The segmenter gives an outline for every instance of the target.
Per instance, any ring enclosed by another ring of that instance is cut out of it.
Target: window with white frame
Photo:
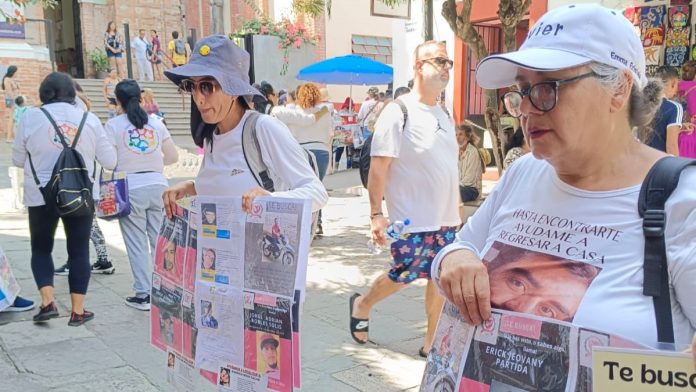
[[[363,56],[387,64],[392,64],[392,38],[388,37],[382,37],[358,35],[352,35],[352,54]]]

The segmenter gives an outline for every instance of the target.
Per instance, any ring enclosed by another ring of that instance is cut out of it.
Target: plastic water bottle
[[[395,221],[390,224],[387,228],[385,232],[388,238],[395,240],[399,240],[402,236],[406,228],[410,223],[410,219],[406,219],[402,221]],[[382,254],[383,248],[370,239],[367,243],[368,252],[373,255],[377,255]]]

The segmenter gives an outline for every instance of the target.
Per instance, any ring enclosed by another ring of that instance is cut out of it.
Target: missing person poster
[[[237,392],[267,392],[268,376],[264,374],[260,374],[244,368],[233,365],[226,365],[220,367],[217,380],[219,392],[228,392],[232,391]]]
[[[260,199],[254,203],[252,212],[246,221],[244,277],[244,288],[248,290],[254,290],[281,295],[293,298],[295,286],[301,237],[302,215],[305,209],[303,203],[285,201],[270,199]]]
[[[246,368],[268,376],[268,390],[284,392],[293,391],[293,376],[291,306],[291,300],[270,295],[250,292],[244,292],[244,343],[245,347],[244,366]]]
[[[157,240],[154,263],[154,272],[158,274],[179,286],[183,286],[183,280],[185,265],[185,260],[188,253],[188,246],[189,242],[188,235],[188,211],[179,205],[172,219],[164,218]]]
[[[463,391],[515,392],[547,391],[568,392],[592,392],[592,350],[601,347],[637,348],[642,346],[616,336],[577,326],[561,321],[524,314],[494,309],[491,318],[477,327],[464,322],[457,308],[446,301],[435,335],[433,348],[429,354],[420,392]]]
[[[181,287],[166,279],[157,274],[153,274],[152,284],[151,305],[151,344],[161,350],[166,350],[170,348],[178,352],[182,352],[183,341],[182,301],[183,291]]]
[[[167,381],[176,391],[185,392],[189,392],[195,390],[195,379],[196,371],[193,363],[176,352],[171,350],[167,350]]]
[[[180,201],[172,219],[164,219],[157,241],[153,279],[151,325],[152,345],[173,353],[175,362],[179,357],[195,366],[203,377],[223,390],[249,391],[262,390],[286,392],[300,387],[300,319],[310,239],[311,205],[310,201],[267,197],[257,199],[250,215],[242,211],[240,198],[198,196]]]

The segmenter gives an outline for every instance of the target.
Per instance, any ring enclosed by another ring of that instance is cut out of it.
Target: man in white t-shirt
[[[139,81],[154,81],[152,67],[147,55],[147,49],[149,45],[145,38],[145,29],[139,29],[139,36],[134,39],[131,43],[139,71]]]
[[[372,239],[379,245],[387,244],[385,233],[389,222],[411,220],[405,235],[391,245],[392,262],[390,271],[379,276],[365,295],[354,294],[351,298],[351,334],[358,343],[365,343],[367,339],[369,312],[374,305],[418,278],[430,279],[429,268],[434,257],[441,248],[453,241],[456,227],[460,224],[458,209],[459,200],[458,185],[458,147],[452,121],[437,103],[437,98],[447,85],[453,62],[449,59],[444,43],[430,41],[417,46],[416,54],[414,91],[399,98],[407,110],[407,117],[397,103],[387,104],[377,121],[371,147],[371,165],[368,183]],[[424,347],[419,351],[422,356],[429,351],[443,300],[434,285],[429,280],[425,302],[428,324]],[[386,201],[389,219],[384,214],[382,208],[383,197]]]

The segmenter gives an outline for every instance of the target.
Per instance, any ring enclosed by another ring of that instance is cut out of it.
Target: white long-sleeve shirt
[[[312,200],[312,210],[317,211],[325,205],[328,199],[328,195],[322,183],[309,166],[305,152],[293,137],[288,128],[280,121],[270,116],[262,115],[256,123],[257,135],[261,151],[262,160],[268,168],[276,190],[272,196],[305,199]],[[253,111],[249,110],[244,115],[237,126],[232,130],[223,134],[214,134],[212,145],[206,141],[204,148],[204,160],[195,182],[195,187],[197,195],[222,196],[241,196],[258,185],[245,159],[242,148],[242,128],[247,118]]]
[[[311,108],[305,109],[298,106],[287,108],[274,108],[271,114],[286,124],[297,141],[305,148],[313,150],[318,150],[331,151],[332,125],[332,118],[328,113],[316,119],[314,115],[324,107],[321,104]]]
[[[275,106],[271,111],[270,115],[277,118],[285,124],[290,130],[294,137],[297,133],[298,128],[312,125],[316,121],[316,117],[311,113],[306,113],[305,111],[301,111],[299,107],[295,104],[289,104],[285,106]]]
[[[58,135],[46,116],[37,108],[30,108],[23,116],[17,127],[17,134],[12,149],[12,161],[15,166],[24,168],[24,205],[31,207],[44,205],[45,203],[33,177],[28,156],[29,153],[41,185],[45,186],[50,178],[54,167],[63,148]],[[115,149],[108,139],[100,121],[93,113],[88,114],[76,147],[77,151],[81,154],[91,177],[93,177],[94,163],[96,159],[102,167],[113,170],[117,160]],[[60,129],[68,144],[72,143],[83,115],[84,111],[76,106],[66,103],[54,103],[43,106],[51,115]]]

